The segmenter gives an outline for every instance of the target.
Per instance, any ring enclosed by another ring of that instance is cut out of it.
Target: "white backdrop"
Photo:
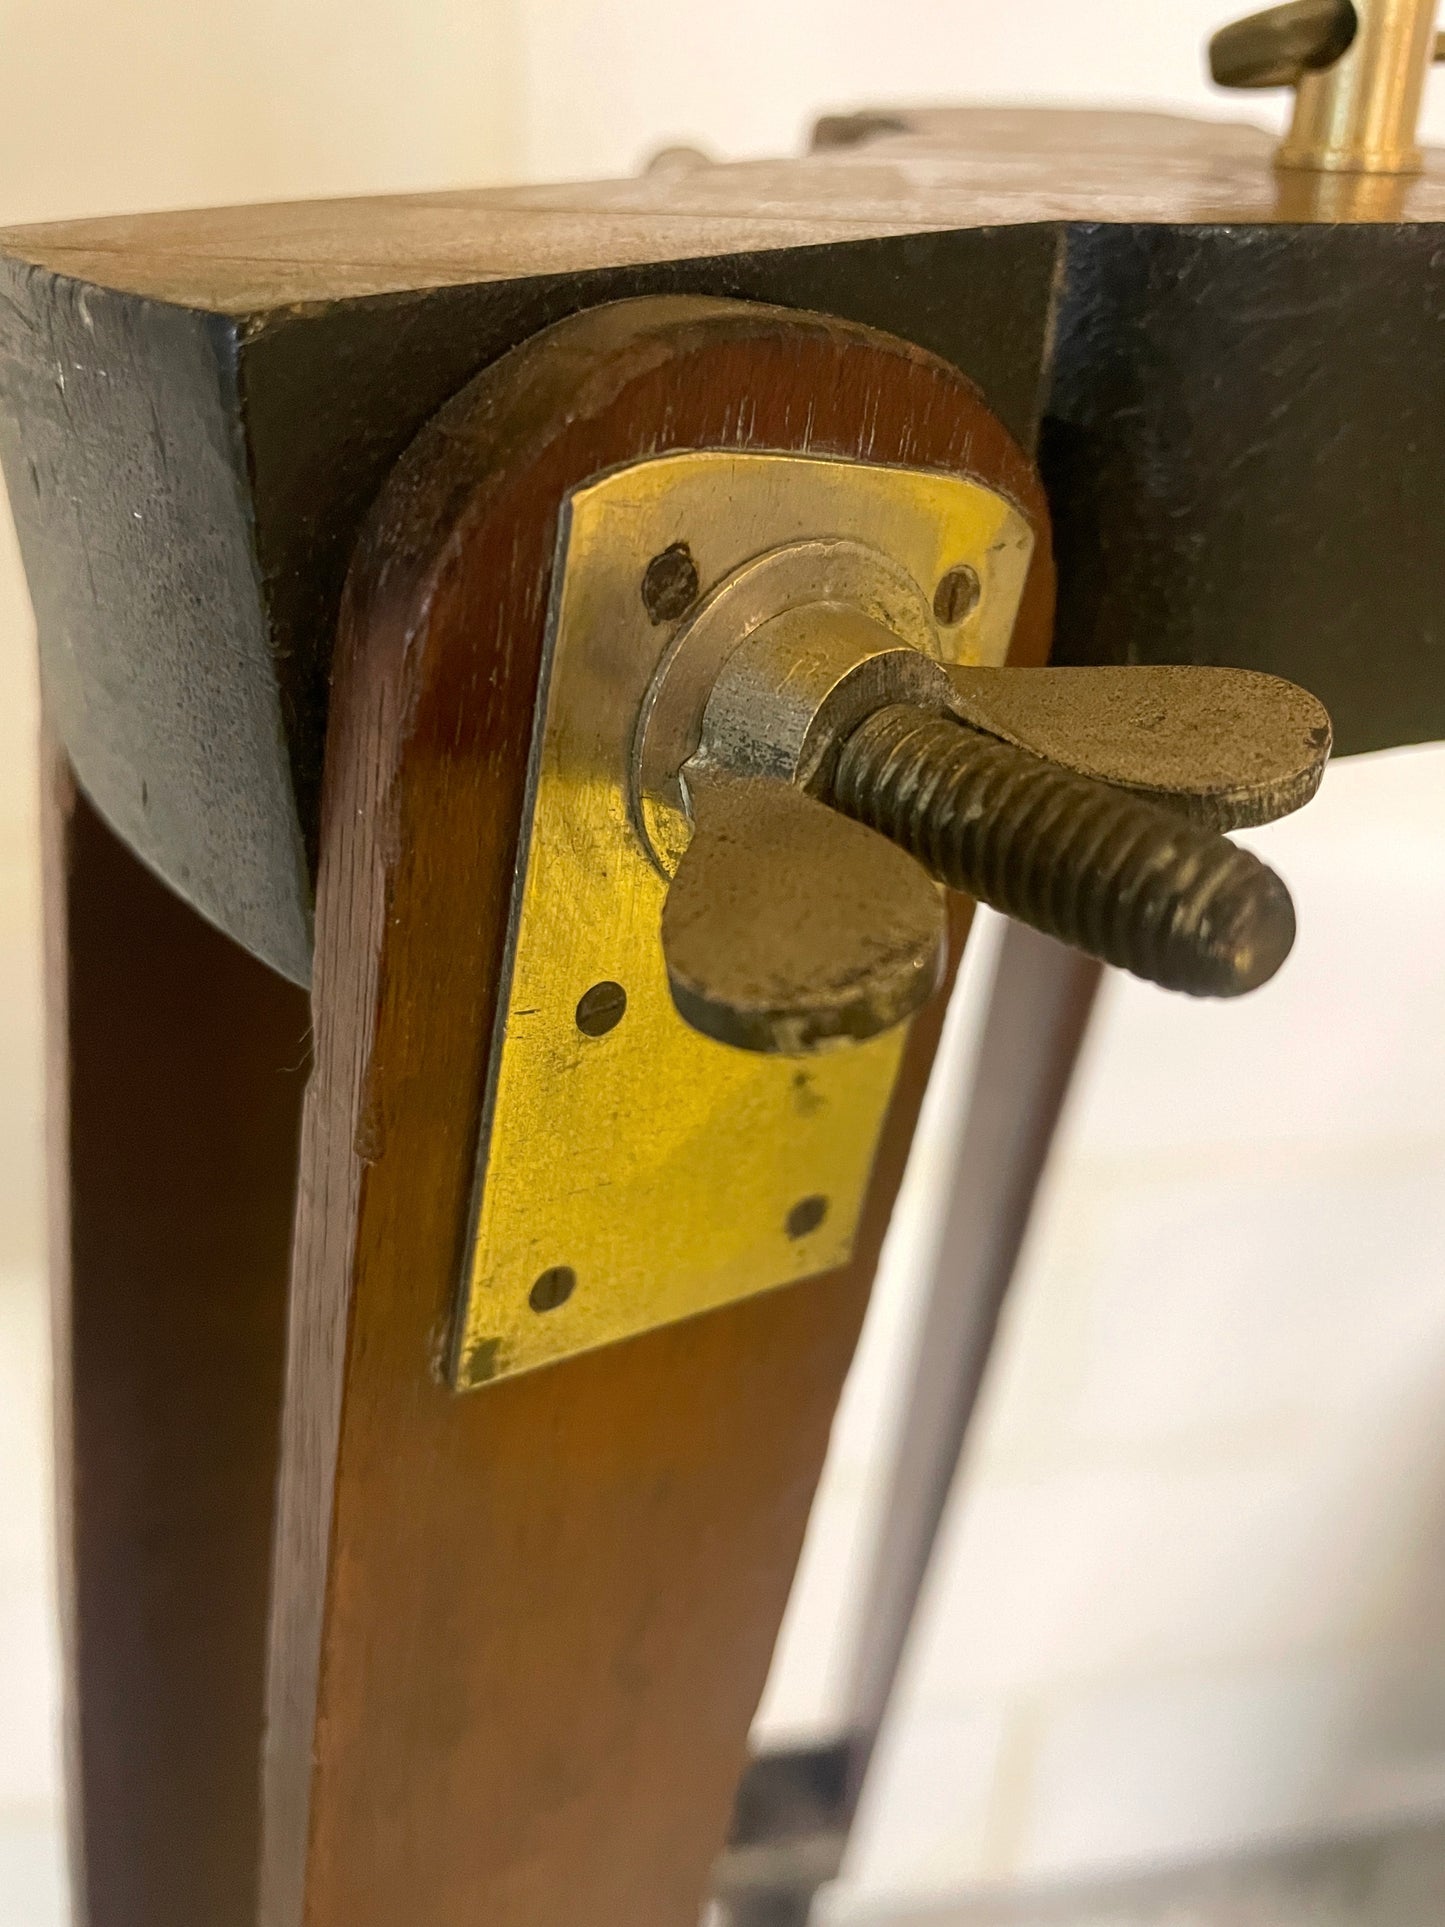
[[[1025,0],[1008,5],[964,0],[743,0],[724,6],[658,0],[613,7],[593,0],[542,0],[528,9],[520,63],[525,103],[523,156],[529,174],[566,177],[596,170],[629,171],[653,144],[665,138],[692,139],[724,157],[795,151],[817,107],[846,108],[869,103],[977,100],[1146,103],[1250,119],[1279,114],[1274,96],[1222,96],[1204,79],[1202,45],[1222,12],[1207,0],[1128,0],[1108,6]]]
[[[1442,1230],[1445,756],[1427,751],[1339,768],[1308,815],[1259,838],[1297,887],[1304,933],[1285,978],[1241,1010],[1194,1010],[1130,985],[1110,991],[1027,1263],[840,1913],[895,1895],[1087,1873],[1333,1827],[1445,1803],[1445,1670],[1438,1633],[1445,1586],[1445,1234]],[[816,112],[881,101],[1038,100],[1149,105],[1270,120],[1274,98],[1215,95],[1204,82],[1200,47],[1223,10],[1209,1],[733,0],[725,7],[666,0],[129,0],[1,0],[0,219],[628,170],[665,141],[694,140],[722,157],[795,150]],[[31,643],[7,527],[0,553],[0,1927],[46,1927],[59,1919],[54,1644],[47,1584]],[[825,1730],[849,1634],[848,1581],[886,1464],[892,1362],[917,1280],[950,1123],[943,1103],[923,1139],[891,1265],[846,1406],[763,1724],[775,1736]],[[965,1063],[976,998],[967,990],[954,1028],[956,1069]],[[1445,140],[1445,76],[1438,77],[1426,121]]]

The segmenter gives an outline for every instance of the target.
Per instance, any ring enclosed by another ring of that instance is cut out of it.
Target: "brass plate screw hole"
[[[802,1198],[788,1212],[784,1227],[790,1239],[798,1240],[817,1230],[822,1224],[828,1212],[828,1201],[826,1197],[815,1194]]]
[[[642,584],[642,600],[653,625],[681,618],[696,600],[700,587],[697,569],[686,542],[673,544],[654,557],[645,571]]]
[[[535,1312],[542,1313],[554,1310],[565,1304],[574,1291],[577,1282],[575,1270],[568,1266],[553,1266],[542,1272],[531,1288],[528,1301]]]
[[[582,997],[576,1006],[575,1019],[578,1029],[590,1037],[600,1037],[608,1033],[621,1021],[627,1006],[626,990],[619,984],[610,980],[604,980],[592,986]]]
[[[943,576],[936,589],[933,606],[935,617],[942,626],[951,627],[960,623],[972,613],[980,599],[981,587],[978,575],[971,566],[964,564],[956,567]]]

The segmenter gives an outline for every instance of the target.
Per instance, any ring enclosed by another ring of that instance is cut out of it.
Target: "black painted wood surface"
[[[1283,221],[1263,135],[1148,115],[926,114],[860,152],[615,184],[89,222],[0,236],[0,444],[38,617],[47,703],[87,794],[122,837],[207,916],[294,979],[309,976],[318,789],[337,595],[361,517],[419,425],[484,365],[562,314],[628,295],[678,291],[740,296],[832,313],[911,338],[969,373],[1017,437],[1039,447],[1059,539],[1061,659],[1233,663],[1290,675],[1326,700],[1342,754],[1445,735],[1445,547],[1433,533],[1445,462],[1445,171],[1432,162],[1389,223]]]
[[[95,288],[0,257],[0,445],[37,618],[47,707],[86,793],[121,836],[208,917],[291,978],[309,977],[317,809],[331,650],[340,589],[359,523],[396,459],[428,417],[482,367],[562,315],[628,295],[680,292],[740,296],[855,319],[916,341],[965,369],[1020,440],[1034,441],[1055,274],[1056,238],[1047,228],[908,237],[441,288],[248,315],[202,314]]]
[[[1337,755],[1445,736],[1445,539],[1438,526],[1445,489],[1445,237],[1438,225],[1108,227],[1071,230],[1041,456],[1053,512],[1061,584],[1055,659],[1080,662],[1219,663],[1269,671],[1307,686],[1332,712]]]

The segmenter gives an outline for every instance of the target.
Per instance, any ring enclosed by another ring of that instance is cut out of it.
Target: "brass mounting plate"
[[[474,1222],[453,1349],[453,1379],[459,1390],[517,1374],[847,1262],[906,1033],[902,1030],[820,1056],[788,1058],[736,1050],[693,1032],[673,1009],[659,938],[667,881],[635,827],[629,809],[630,767],[640,707],[681,622],[653,623],[640,593],[649,560],[678,543],[688,545],[704,595],[753,559],[789,545],[838,540],[866,545],[914,578],[927,609],[939,581],[962,563],[978,572],[982,594],[954,628],[932,627],[931,643],[944,661],[995,664],[1005,657],[1031,554],[1033,535],[1020,511],[1001,494],[967,477],[786,454],[699,451],[656,458],[614,471],[574,491],[564,506],[504,985],[483,1113]]]

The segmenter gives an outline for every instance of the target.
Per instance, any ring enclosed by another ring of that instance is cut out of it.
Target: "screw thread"
[[[900,703],[876,711],[852,732],[838,756],[826,801],[907,849],[940,881],[1110,964],[1168,988],[1203,996],[1236,996],[1266,982],[1285,960],[1296,932],[1293,904],[1281,879],[1253,855],[1162,807],[1060,767],[945,716]]]

